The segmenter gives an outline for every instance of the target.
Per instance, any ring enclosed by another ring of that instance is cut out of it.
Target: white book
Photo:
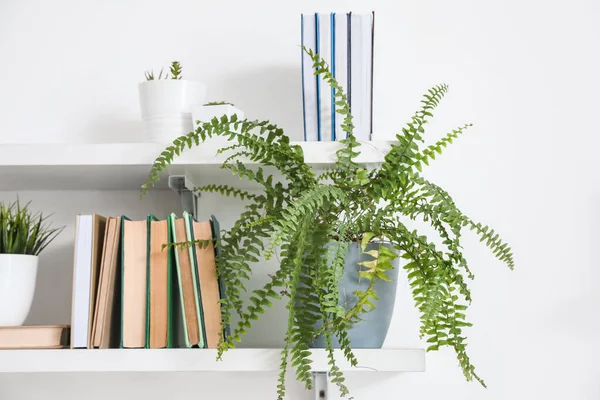
[[[87,348],[88,344],[89,326],[88,322],[90,318],[90,300],[93,247],[93,215],[78,215],[76,222],[74,267],[72,307],[71,347],[76,348]]]
[[[304,131],[304,137],[305,141],[318,141],[318,113],[317,90],[317,78],[314,74],[313,64],[311,58],[302,49],[302,89],[303,109]],[[304,47],[315,52],[317,39],[316,32],[316,14],[302,14],[301,19],[301,42]]]
[[[332,88],[321,73],[317,88],[318,92],[319,110],[319,141],[333,141],[333,116],[332,112],[333,104]],[[317,29],[318,35],[317,50],[322,60],[326,62],[330,69],[333,63],[332,50],[333,52],[332,37],[333,32],[332,27],[333,14],[317,14]]]
[[[337,82],[343,89],[344,93],[348,96],[348,69],[349,65],[348,60],[348,49],[349,45],[348,30],[348,22],[349,14],[345,13],[336,13],[334,16],[334,64],[333,72]],[[334,119],[334,131],[336,140],[346,139],[347,134],[342,127],[344,116],[340,114],[335,113],[337,106],[334,105],[333,111]]]
[[[366,80],[365,87],[368,95],[364,98],[365,103],[364,105],[366,112],[365,124],[364,128],[367,132],[368,136],[368,140],[372,140],[373,128],[373,74],[374,52],[374,12],[363,16],[363,25],[364,49],[365,57],[368,61],[366,67]]]
[[[372,68],[373,18],[373,14],[358,14],[352,13],[350,20],[350,40],[351,44],[350,49],[350,96],[351,112],[354,118],[354,134],[357,140],[362,141],[370,141],[371,129]]]

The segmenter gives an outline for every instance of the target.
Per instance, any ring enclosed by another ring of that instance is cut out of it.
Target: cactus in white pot
[[[145,133],[150,141],[161,143],[170,143],[174,139],[193,130],[192,111],[193,107],[203,103],[206,95],[206,87],[204,83],[183,79],[181,64],[177,61],[173,61],[167,74],[162,71],[156,75],[151,71],[145,73],[146,81],[140,83],[138,87],[141,115]]]
[[[29,313],[34,295],[38,265],[39,255],[56,237],[64,228],[51,228],[46,221],[47,217],[43,216],[41,212],[31,212],[28,203],[23,206],[17,201],[6,204],[0,202],[0,326],[17,326],[23,324]]]

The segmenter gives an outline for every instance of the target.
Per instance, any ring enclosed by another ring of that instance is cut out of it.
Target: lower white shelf
[[[225,353],[221,362],[216,360],[216,350],[208,349],[161,349],[157,350],[133,349],[81,350],[62,349],[58,350],[0,350],[0,373],[90,372],[207,372],[211,371],[222,372],[266,372],[279,370],[281,349],[232,349]],[[345,360],[342,353],[336,350],[336,358],[342,371],[419,372],[425,371],[425,349],[357,349],[353,350],[358,360],[358,367],[351,367]],[[312,349],[312,370],[316,372],[329,370],[325,349]]]

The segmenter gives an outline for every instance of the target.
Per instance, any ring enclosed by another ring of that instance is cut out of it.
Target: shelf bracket
[[[168,176],[168,186],[180,196],[183,211],[186,211],[196,218],[197,212],[197,205],[200,195],[198,192],[194,192],[195,185],[187,176],[181,175]]]
[[[328,400],[328,387],[329,379],[328,372],[313,372],[313,388],[315,395],[315,400]]]

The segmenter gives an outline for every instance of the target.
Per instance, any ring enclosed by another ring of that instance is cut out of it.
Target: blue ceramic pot
[[[381,348],[386,337],[393,313],[397,288],[398,270],[399,259],[395,259],[392,263],[394,268],[386,272],[387,276],[393,281],[389,282],[377,280],[374,287],[379,299],[374,301],[375,309],[371,311],[361,315],[362,320],[355,324],[348,332],[352,348]],[[357,297],[352,293],[357,290],[365,291],[369,285],[369,281],[365,279],[359,279],[358,272],[361,267],[358,263],[364,261],[369,261],[374,258],[362,253],[359,243],[350,243],[348,247],[348,253],[345,260],[345,268],[343,277],[339,284],[339,304],[349,311],[356,303]],[[319,335],[311,347],[325,348],[325,337]],[[376,250],[381,246],[385,246],[392,250],[392,246],[388,244],[369,244],[365,251]],[[334,336],[333,345],[339,348],[339,343]]]

